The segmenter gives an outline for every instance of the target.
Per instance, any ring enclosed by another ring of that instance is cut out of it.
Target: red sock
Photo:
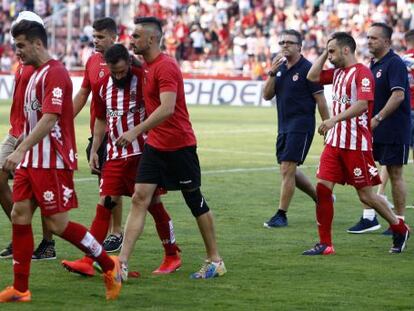
[[[111,258],[107,254],[100,243],[97,241],[93,235],[89,233],[85,227],[77,223],[69,222],[61,237],[71,243],[78,248],[95,259],[99,263],[102,268],[104,272],[114,269],[114,264]]]
[[[96,239],[100,244],[102,244],[107,234],[109,227],[111,214],[111,210],[106,208],[102,205],[101,204],[97,204],[96,209],[96,214],[91,226],[90,231],[90,232]]]
[[[31,258],[33,253],[34,247],[34,242],[31,224],[26,225],[12,224],[12,239],[13,259],[14,281],[13,287],[20,292],[24,292],[28,290],[28,285],[29,281]]]
[[[334,212],[333,206],[332,191],[324,185],[319,182],[316,187],[317,196],[316,215],[318,226],[318,230],[321,244],[325,244],[331,246],[332,244],[331,232],[332,228],[332,223]]]
[[[395,224],[390,224],[391,230],[394,232],[401,234],[405,234],[408,229],[403,219],[399,219],[399,223],[394,225]]]
[[[154,219],[157,231],[158,234],[164,248],[166,256],[171,256],[176,255],[179,249],[175,242],[175,237],[173,225],[172,221],[169,215],[165,209],[161,202],[149,206],[148,210]]]

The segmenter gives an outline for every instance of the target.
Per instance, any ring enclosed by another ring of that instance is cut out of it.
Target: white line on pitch
[[[210,170],[202,171],[202,175],[213,175],[218,174],[235,173],[256,172],[277,170],[279,166],[271,166],[271,167],[249,168],[236,168],[230,169],[214,170]],[[75,182],[97,181],[97,177],[87,177],[85,178],[75,178]],[[316,165],[302,165],[301,168],[315,168],[318,166]]]

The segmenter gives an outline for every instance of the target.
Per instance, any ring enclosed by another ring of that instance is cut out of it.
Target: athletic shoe
[[[347,232],[350,233],[355,234],[359,234],[373,231],[377,230],[381,228],[381,226],[378,222],[376,215],[373,220],[371,220],[361,217],[358,223],[348,229]]]
[[[24,291],[26,292],[21,292],[15,289],[14,288],[13,286],[9,286],[4,289],[4,290],[0,292],[0,303],[11,302],[30,302],[31,300],[31,292],[28,290]]]
[[[399,253],[403,252],[406,247],[406,243],[410,235],[410,233],[409,229],[407,225],[405,225],[406,227],[406,232],[403,234],[395,232],[393,234],[393,245],[390,250],[389,252],[392,253]]]
[[[114,263],[114,268],[111,270],[104,273],[103,274],[104,281],[106,289],[106,299],[109,300],[113,300],[117,299],[120,293],[122,285],[121,270],[120,262],[118,257],[116,256],[110,256]]]
[[[224,263],[221,259],[219,262],[215,262],[207,260],[206,260],[201,267],[200,270],[194,273],[189,277],[192,279],[208,279],[216,277],[223,276],[227,271],[225,267]]]
[[[263,224],[265,228],[275,228],[288,226],[288,221],[286,215],[282,215],[278,213],[276,213],[271,219]]]
[[[317,243],[314,247],[310,249],[303,252],[303,255],[311,255],[309,256],[318,255],[330,255],[335,254],[335,251],[333,246],[329,246],[325,244]]]
[[[9,245],[0,252],[0,257],[1,259],[5,259],[12,258],[13,257],[12,244],[11,242]]]
[[[164,256],[163,260],[160,266],[155,270],[151,273],[156,275],[163,274],[167,274],[172,273],[178,270],[181,266],[181,259],[177,252],[177,254],[175,255],[167,256]]]
[[[33,261],[44,260],[51,260],[56,259],[55,242],[54,240],[48,241],[44,239],[43,239],[36,249],[33,253],[32,258]]]
[[[115,234],[110,234],[104,241],[102,245],[107,253],[111,253],[119,251],[121,248],[123,240],[123,235],[121,232],[120,236],[114,235]]]
[[[95,270],[92,264],[92,259],[86,256],[82,258],[74,261],[63,260],[61,263],[64,268],[70,272],[76,273],[84,276],[88,276],[91,277],[95,275]]]

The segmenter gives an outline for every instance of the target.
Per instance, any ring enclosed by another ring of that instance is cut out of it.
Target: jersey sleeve
[[[94,104],[94,106],[96,118],[103,119],[107,118],[106,117],[106,105],[103,98],[101,97],[100,90],[92,93],[92,100]]]
[[[91,58],[89,58],[85,66],[85,68],[82,82],[81,86],[82,88],[91,89],[91,85],[88,73],[89,71],[90,62]]]
[[[325,70],[322,70],[320,74],[319,83],[323,85],[330,84],[334,83],[333,82],[334,73],[334,69],[329,69]]]
[[[177,66],[173,66],[175,65],[171,63],[168,63],[168,65],[162,67],[162,70],[158,76],[158,78],[160,93],[167,92],[172,92],[177,93],[178,91],[178,81],[183,78],[181,78],[181,74]]]
[[[389,83],[390,91],[393,91],[399,89],[404,91],[408,84],[408,72],[406,67],[399,57],[394,57],[394,58],[390,63],[388,68],[387,77]]]
[[[374,79],[371,70],[364,66],[362,68],[361,66],[355,77],[356,88],[357,90],[357,100],[365,100],[372,101],[374,98],[374,93],[375,89],[374,84]]]
[[[64,67],[59,67],[55,68],[51,68],[48,72],[44,79],[43,88],[42,113],[52,113],[60,115],[62,113],[62,109],[63,105],[73,104],[64,102],[68,98],[72,98],[72,94],[68,97],[66,93],[71,91],[72,87],[72,83],[66,70]]]

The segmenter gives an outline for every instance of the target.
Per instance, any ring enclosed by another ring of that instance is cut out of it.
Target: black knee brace
[[[112,210],[117,204],[116,202],[112,201],[112,200],[111,196],[107,195],[109,196],[105,196],[104,203],[104,207],[110,210]]]
[[[186,192],[182,191],[183,196],[187,205],[190,209],[194,217],[198,217],[208,212],[209,208],[204,198],[201,193],[200,189],[195,190],[190,192]]]

